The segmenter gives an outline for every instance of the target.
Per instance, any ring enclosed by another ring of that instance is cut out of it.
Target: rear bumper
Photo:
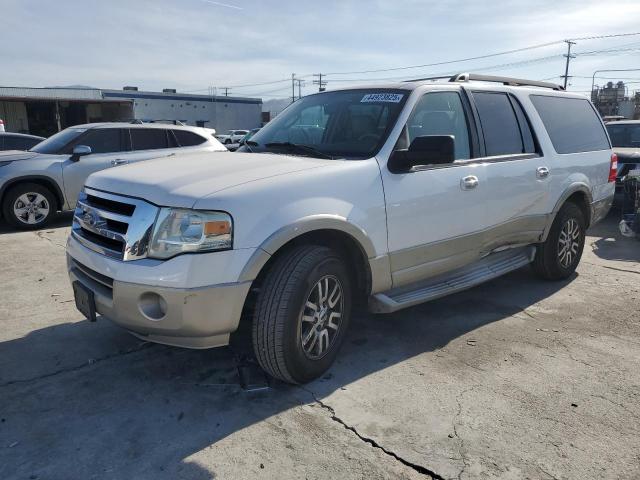
[[[612,194],[591,204],[591,220],[590,225],[594,225],[606,217],[610,210],[614,199],[614,195]]]

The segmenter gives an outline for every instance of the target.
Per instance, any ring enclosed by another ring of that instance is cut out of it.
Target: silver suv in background
[[[171,156],[178,152],[199,151],[227,151],[207,130],[196,127],[172,125],[132,123],[96,123],[70,127],[56,134],[25,152],[0,152],[0,202],[3,219],[17,228],[26,229],[42,228],[57,212],[75,208],[76,200],[87,177],[94,172],[120,165],[162,157]]]

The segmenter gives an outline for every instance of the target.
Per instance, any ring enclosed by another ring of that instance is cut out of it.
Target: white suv
[[[68,268],[79,310],[93,321],[98,313],[146,340],[194,349],[226,345],[242,318],[252,322],[254,354],[266,372],[286,382],[303,383],[320,376],[332,363],[344,338],[355,298],[367,299],[372,312],[391,312],[464,289],[530,264],[541,277],[557,281],[572,275],[581,257],[587,228],[608,213],[614,192],[616,163],[603,123],[588,99],[551,84],[464,74],[445,82],[421,81],[334,91],[307,96],[292,104],[231,157],[209,152],[183,158],[177,175],[170,159],[105,171],[90,176],[78,204],[68,246]]]
[[[208,131],[201,128],[173,125],[130,123],[96,123],[70,127],[39,143],[26,152],[10,151],[0,152],[0,202],[3,218],[15,227],[23,229],[41,229],[60,210],[72,210],[85,181],[91,173],[116,166],[160,157],[173,156],[178,152],[215,151],[227,151]],[[179,170],[180,166],[177,162],[172,168]]]
[[[227,134],[215,135],[218,140],[226,145],[229,144],[237,143],[250,131],[246,130],[229,130]]]

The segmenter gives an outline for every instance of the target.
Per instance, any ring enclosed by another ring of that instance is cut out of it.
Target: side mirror
[[[454,137],[450,135],[429,135],[416,137],[411,143],[407,150],[397,150],[393,152],[389,160],[388,165],[389,170],[393,173],[401,173],[409,171],[415,166],[432,165],[439,165],[453,163],[455,158],[454,154],[455,150]]]
[[[84,145],[76,145],[73,149],[72,155],[71,158],[72,161],[77,161],[81,158],[80,157],[88,155],[92,153],[92,151],[91,147]]]

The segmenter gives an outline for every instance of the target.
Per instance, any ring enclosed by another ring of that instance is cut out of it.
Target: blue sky
[[[288,82],[248,87],[242,85],[286,79],[294,72],[308,80],[304,92],[313,90],[311,74],[371,70],[432,63],[492,53],[569,38],[640,31],[640,0],[538,0],[510,0],[494,2],[475,0],[318,1],[192,0],[0,0],[0,85],[39,86],[80,84],[108,88],[136,85],[145,89],[176,88],[182,91],[207,90],[208,86],[234,86],[232,94],[258,95],[268,98],[291,95]],[[404,78],[462,71],[476,71],[537,79],[563,74],[565,44],[557,44],[524,52],[456,64],[370,74],[328,75],[329,88],[381,78]],[[579,41],[573,50],[583,52],[618,49],[614,52],[578,56],[572,63],[572,75],[590,77],[595,69],[640,67],[640,36]],[[572,90],[589,90],[590,78],[573,78]],[[620,75],[639,82],[634,86],[640,89],[640,71]]]

